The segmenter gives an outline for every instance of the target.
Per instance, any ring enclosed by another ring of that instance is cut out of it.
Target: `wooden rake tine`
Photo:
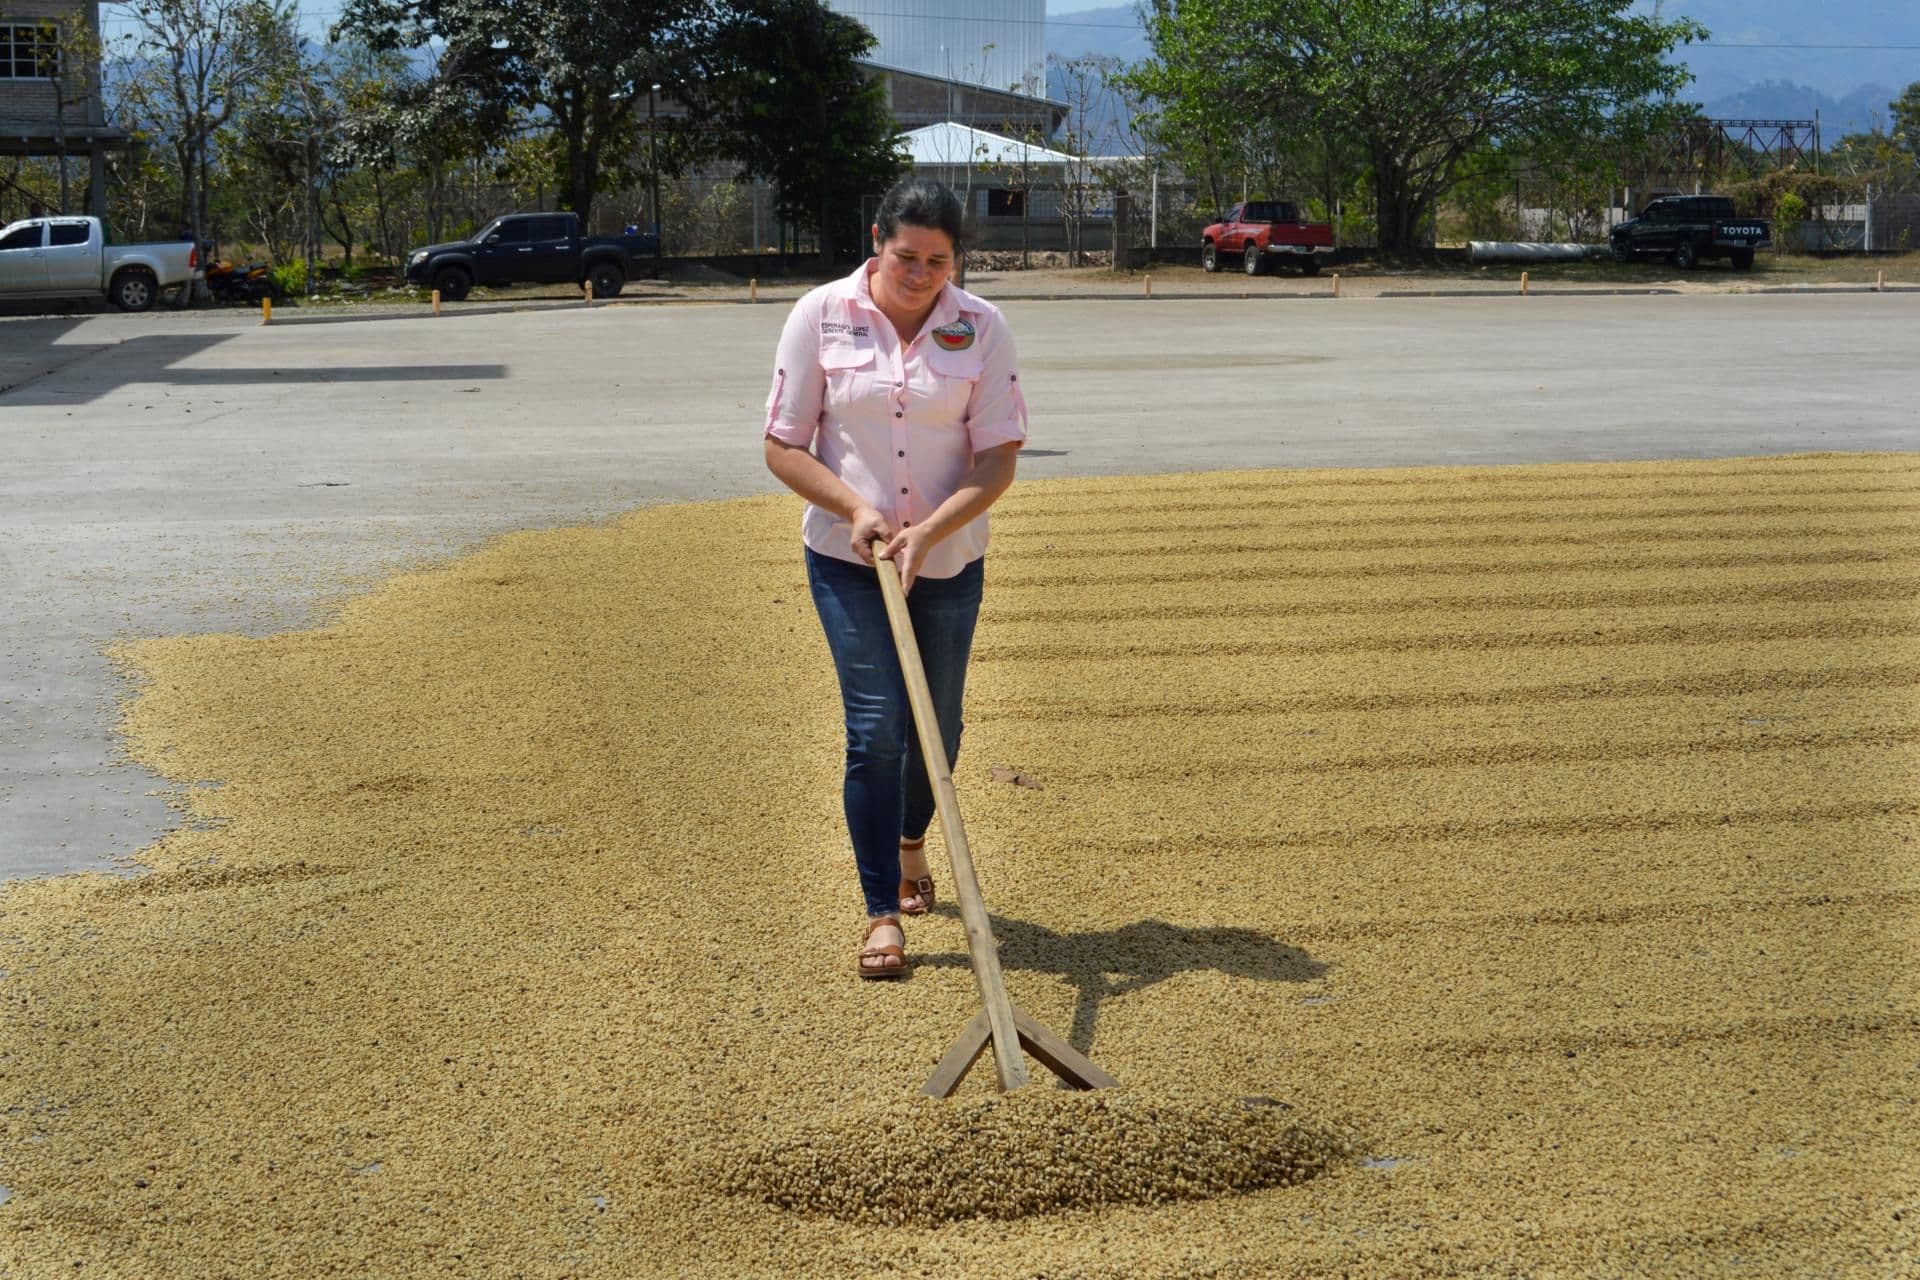
[[[1021,1047],[1067,1082],[1081,1089],[1111,1088],[1119,1083],[1062,1039],[1010,1004],[989,919],[980,891],[937,718],[896,564],[877,555],[884,542],[874,543],[875,564],[951,866],[971,964],[983,1006],[942,1059],[921,1091],[933,1097],[949,1097],[990,1042],[1001,1091],[1009,1093],[1030,1083]]]

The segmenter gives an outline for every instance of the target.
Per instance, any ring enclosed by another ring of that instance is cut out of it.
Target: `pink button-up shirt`
[[[868,503],[900,527],[923,521],[954,493],[971,470],[975,453],[1026,439],[1027,410],[1020,389],[1013,341],[998,308],[948,282],[920,334],[904,345],[871,296],[869,279],[876,262],[870,260],[848,277],[813,290],[795,303],[779,343],[764,432],[790,445],[811,448],[825,465]],[[984,514],[932,547],[920,572],[930,578],[950,578],[986,552],[989,519]],[[801,525],[805,544],[817,552],[861,564],[851,545],[851,524],[829,511],[808,505]]]

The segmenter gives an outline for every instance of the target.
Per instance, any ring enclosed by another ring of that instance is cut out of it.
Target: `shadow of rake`
[[[1138,991],[1185,972],[1213,970],[1230,976],[1270,982],[1311,982],[1323,976],[1330,967],[1296,947],[1251,929],[1232,927],[1182,927],[1151,919],[1100,932],[1062,933],[1024,921],[994,915],[992,925],[1003,967],[1058,976],[1075,986],[1076,1000],[1067,1042],[1081,1054],[1090,1054],[1101,1001]],[[916,966],[967,968],[970,962],[966,953],[936,953],[916,956]]]

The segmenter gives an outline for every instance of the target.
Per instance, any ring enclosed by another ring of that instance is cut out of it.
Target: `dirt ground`
[[[952,1104],[907,1102],[975,1005],[952,905],[907,930],[917,971],[897,986],[852,977],[859,901],[839,813],[839,703],[797,554],[798,503],[782,498],[642,509],[605,525],[513,535],[435,570],[395,578],[316,631],[144,640],[121,653],[140,686],[124,717],[131,752],[175,780],[193,823],[146,852],[145,877],[70,876],[0,889],[5,1119],[0,1271],[10,1275],[179,1276],[1901,1276],[1919,1266],[1920,810],[1920,454],[1834,454],[1704,462],[1221,474],[1020,483],[998,507],[958,785],[1014,999],[1120,1079],[1119,1112],[1048,1092],[995,1100],[984,1063]],[[1241,1190],[1149,1176],[1198,1142],[1255,1141],[1250,1108],[1338,1140],[1276,1185]],[[797,1167],[832,1197],[769,1202],[767,1169]],[[1107,1175],[1142,1140],[1170,1153],[1133,1180]],[[985,1218],[984,1158],[1016,1213]],[[901,1226],[862,1216],[864,1201],[920,1205]],[[999,763],[1043,785],[994,782]]]

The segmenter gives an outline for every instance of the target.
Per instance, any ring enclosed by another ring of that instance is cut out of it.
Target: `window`
[[[529,241],[529,220],[525,219],[505,220],[488,236],[489,242],[524,244]]]
[[[993,217],[1018,217],[1022,215],[1025,204],[1025,192],[1016,190],[990,189],[987,193],[987,215]]]
[[[51,224],[49,246],[86,245],[90,238],[88,225],[83,222],[62,222]]]
[[[57,24],[49,23],[29,24],[0,24],[0,79],[29,79],[46,78],[56,73],[59,65],[60,30]]]
[[[41,248],[43,241],[43,229],[45,224],[37,222],[17,229],[0,238],[0,251]]]
[[[563,217],[541,217],[531,220],[530,239],[539,242],[562,240],[567,238],[567,220]]]
[[[1247,222],[1262,222],[1289,223],[1298,221],[1296,210],[1292,205],[1284,202],[1259,201],[1247,203],[1240,220]]]

